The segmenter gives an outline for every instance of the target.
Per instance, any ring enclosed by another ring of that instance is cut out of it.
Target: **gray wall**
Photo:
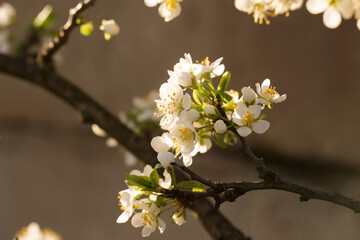
[[[296,156],[315,156],[316,161],[345,163],[360,167],[359,124],[360,109],[357,105],[360,88],[360,34],[354,20],[344,21],[337,30],[329,30],[323,26],[322,17],[311,15],[304,9],[291,13],[289,19],[282,16],[272,19],[270,26],[254,25],[252,17],[235,9],[232,1],[210,0],[183,0],[181,16],[169,23],[163,22],[155,9],[146,8],[141,0],[114,1],[100,0],[86,14],[86,18],[100,23],[103,18],[114,18],[122,28],[120,34],[107,43],[99,31],[87,39],[74,30],[69,42],[62,50],[64,61],[59,67],[59,71],[93,96],[114,113],[131,108],[131,98],[157,88],[167,79],[166,70],[171,68],[186,51],[196,59],[225,57],[223,62],[234,77],[229,87],[240,90],[242,86],[251,86],[269,77],[280,92],[289,94],[286,102],[275,107],[267,116],[272,126],[267,133],[261,136],[254,135],[248,138],[253,146],[263,146]],[[119,225],[114,222],[120,213],[117,203],[117,192],[125,187],[123,174],[129,170],[118,156],[117,151],[104,147],[104,140],[96,137],[89,131],[89,127],[78,124],[78,114],[58,99],[43,90],[11,77],[0,75],[0,193],[2,201],[0,208],[0,239],[10,239],[15,231],[32,221],[37,221],[43,226],[52,228],[66,239],[118,239],[126,236],[130,239],[141,239],[140,230],[132,228],[130,223]],[[360,235],[360,217],[345,208],[317,201],[302,204],[294,194],[268,191],[251,193],[241,198],[235,203],[224,204],[223,211],[246,233],[256,239],[329,239],[358,239]],[[256,175],[251,165],[237,158],[237,153],[227,153],[215,148],[213,152],[195,159],[193,167],[204,176],[226,181],[254,179]],[[310,179],[300,174],[295,178],[285,171],[280,174],[304,184],[332,191],[339,191],[360,199],[360,193],[357,187],[360,180],[359,176],[343,176],[337,179],[326,176]],[[35,0],[31,1],[10,0],[18,11],[19,23],[24,24],[48,2],[55,8],[58,16],[56,24],[63,24],[67,17],[68,8],[75,5],[76,1]],[[163,239],[197,238],[206,239],[210,238],[198,222],[190,217],[189,223],[180,228],[169,223]],[[151,239],[158,239],[160,235],[156,233]],[[308,175],[318,175],[313,171]],[[303,161],[315,161],[309,158]]]

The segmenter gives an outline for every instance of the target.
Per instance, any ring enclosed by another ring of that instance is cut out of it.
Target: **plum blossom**
[[[136,202],[138,209],[142,209],[142,213],[135,213],[131,220],[131,224],[136,228],[143,227],[142,231],[142,235],[143,237],[147,237],[151,235],[151,233],[155,231],[155,230],[157,226],[161,234],[162,233],[164,232],[166,227],[166,223],[161,219],[157,216],[161,210],[157,207],[156,207],[154,203],[147,199],[143,199],[137,202]]]
[[[319,14],[324,12],[323,17],[323,22],[325,26],[331,29],[337,28],[341,24],[342,18],[346,19],[350,19],[353,14],[353,5],[352,0],[308,0],[306,4],[307,10],[312,14]]]
[[[172,128],[175,123],[179,118],[179,114],[184,110],[189,110],[191,103],[191,98],[189,94],[183,94],[183,91],[180,86],[174,83],[163,83],[160,88],[160,100],[155,100],[159,114],[163,116],[160,122],[161,127],[166,130]]]
[[[164,17],[165,22],[168,22],[179,16],[181,12],[181,7],[180,2],[182,2],[182,0],[144,0],[145,5],[148,7],[154,7],[160,4],[159,8],[158,9],[159,14],[163,19]]]
[[[244,137],[248,136],[253,130],[256,133],[261,134],[267,131],[267,130],[270,126],[270,122],[263,120],[257,120],[260,115],[262,107],[259,105],[252,105],[248,107],[243,103],[241,101],[238,106],[235,110],[233,114],[232,121],[239,126],[240,126],[237,130],[240,136]]]
[[[129,189],[124,190],[120,192],[118,197],[119,199],[119,204],[124,212],[119,216],[116,222],[119,223],[124,223],[128,221],[128,220],[132,215],[134,211],[135,206],[134,205],[134,201],[136,200],[136,196],[140,194],[142,192],[140,191],[135,190],[135,187],[131,186],[130,185]]]
[[[41,229],[38,223],[34,222],[33,222],[28,225],[28,226],[21,229],[21,231],[16,234],[14,240],[61,240],[61,236],[49,229]]]
[[[195,144],[196,144],[198,138],[197,133],[193,125],[189,122],[180,120],[170,131],[170,133],[173,138],[174,146],[176,149],[176,156],[180,153],[182,154],[183,162],[185,166],[190,166],[192,163],[192,158],[191,154],[195,148]]]
[[[281,95],[277,92],[275,87],[272,87],[270,84],[270,80],[268,79],[266,79],[262,82],[261,87],[259,83],[256,83],[256,85],[257,93],[258,93],[260,97],[258,100],[261,104],[268,105],[272,103],[279,103],[285,101],[287,96],[286,94]]]
[[[112,19],[110,20],[104,20],[102,21],[102,25],[100,27],[100,31],[101,29],[104,33],[104,36],[106,40],[110,40],[112,36],[114,36],[118,34],[120,30],[119,26],[118,25],[115,21],[116,20]]]
[[[10,26],[15,21],[16,11],[14,7],[10,4],[6,2],[5,2],[0,5],[0,28],[4,28]]]

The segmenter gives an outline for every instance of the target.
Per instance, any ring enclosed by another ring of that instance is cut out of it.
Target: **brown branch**
[[[43,68],[51,62],[52,57],[55,53],[59,49],[68,41],[69,35],[72,30],[76,25],[76,20],[82,12],[84,12],[86,9],[94,4],[96,0],[81,0],[74,8],[69,9],[69,16],[66,23],[61,27],[58,34],[53,38],[51,42],[42,48],[38,53],[36,60],[39,66],[39,67]]]
[[[66,102],[80,113],[84,123],[95,123],[146,164],[155,165],[158,161],[155,153],[148,142],[138,136],[124,125],[112,114],[83,91],[71,83],[66,79],[52,70],[39,68],[36,63],[31,63],[27,62],[22,59],[18,59],[0,54],[0,71],[9,75],[18,77],[26,81],[41,87],[55,95]],[[209,200],[201,199],[190,205],[190,208],[194,210],[198,215],[201,222],[208,232],[214,239],[231,240],[248,240],[242,232],[232,225],[233,224],[218,211],[214,207]],[[177,179],[188,180],[188,177],[177,171]]]

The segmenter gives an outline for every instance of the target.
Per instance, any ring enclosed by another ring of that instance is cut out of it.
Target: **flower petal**
[[[248,108],[250,113],[254,115],[252,116],[256,119],[258,118],[261,112],[262,108],[262,106],[258,105],[253,105]]]
[[[132,217],[131,222],[131,223],[135,228],[142,227],[144,222],[142,218],[141,219],[142,213],[137,213]]]
[[[264,120],[258,120],[258,121],[252,124],[252,128],[254,132],[258,134],[262,134],[267,131],[270,126],[270,123],[268,121]]]
[[[156,227],[155,225],[151,225],[149,226],[144,226],[144,228],[142,230],[142,237],[147,237],[151,235],[151,233],[155,231]]]
[[[165,231],[166,228],[166,224],[162,219],[158,218],[158,228],[161,234]]]
[[[189,94],[187,92],[183,98],[182,104],[182,108],[183,106],[184,110],[188,110],[190,108],[191,104],[191,98]]]
[[[170,166],[170,163],[175,162],[174,154],[169,152],[160,152],[157,156],[157,158],[158,160],[165,169],[169,166]]]
[[[325,26],[331,29],[333,29],[337,28],[340,24],[342,20],[341,14],[340,13],[335,7],[331,6],[329,6],[326,10],[323,15],[323,22]]]
[[[133,210],[131,209],[126,209],[118,218],[116,222],[119,223],[124,223],[128,221],[128,220],[131,216],[133,212]]]
[[[241,128],[237,129],[237,131],[241,137],[245,137],[249,135],[250,133],[251,135],[252,130],[248,127],[239,127]]]
[[[324,12],[327,7],[329,6],[329,2],[326,0],[308,0],[306,3],[306,7],[308,11],[312,14],[318,14]]]

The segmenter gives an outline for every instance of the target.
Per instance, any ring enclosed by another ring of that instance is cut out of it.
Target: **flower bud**
[[[100,30],[104,31],[104,36],[106,40],[110,40],[111,37],[118,34],[120,30],[120,29],[115,20],[111,19],[112,20],[104,20],[102,21],[102,25],[100,26]]]
[[[256,98],[256,94],[254,90],[249,87],[244,87],[241,89],[242,95],[243,93],[242,99],[245,103],[249,104],[253,104]]]
[[[196,110],[194,109],[190,109],[187,113],[187,119],[190,121],[198,121],[200,117],[200,113]]]
[[[217,120],[214,125],[215,132],[219,134],[222,134],[226,132],[227,128],[227,127],[223,120]]]
[[[215,106],[211,105],[206,105],[204,108],[204,112],[205,116],[215,116],[219,113],[218,112]]]

